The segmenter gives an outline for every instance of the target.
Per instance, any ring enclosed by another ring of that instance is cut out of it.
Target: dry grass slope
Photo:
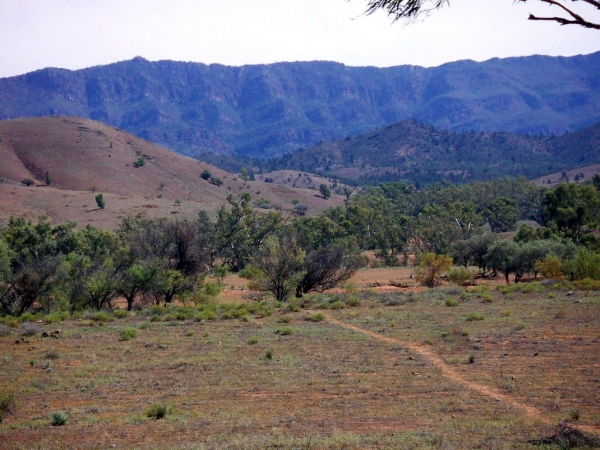
[[[316,214],[328,207],[342,204],[343,198],[335,195],[327,202],[313,190],[302,188],[298,189],[259,181],[244,181],[236,175],[230,174],[207,164],[172,152],[117,129],[98,122],[72,117],[45,117],[0,121],[0,175],[3,179],[0,189],[0,221],[12,215],[22,214],[34,219],[41,215],[48,215],[56,222],[73,219],[81,225],[90,223],[103,228],[114,228],[123,215],[140,214],[152,217],[162,216],[193,217],[201,209],[214,213],[224,204],[229,193],[240,194],[248,191],[255,199],[264,198],[288,211],[293,211],[292,199],[296,198],[309,207],[309,213]],[[215,178],[222,179],[222,185],[218,186],[200,178],[200,174],[208,169]],[[106,200],[106,210],[97,210],[94,196],[102,192]],[[22,187],[21,181],[27,178],[34,179],[36,187]],[[45,186],[45,172],[50,172],[51,186]],[[134,165],[141,157],[145,163],[141,168]]]

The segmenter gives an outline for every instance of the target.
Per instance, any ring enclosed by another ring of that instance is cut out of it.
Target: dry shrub
[[[556,426],[554,435],[548,437],[527,441],[534,445],[557,445],[561,448],[586,447],[596,448],[600,446],[600,438],[580,431],[573,427],[567,421],[561,421]]]
[[[445,255],[437,255],[434,253],[426,253],[422,258],[420,263],[416,271],[416,279],[421,285],[429,287],[434,287],[435,283],[435,278],[438,277],[452,266],[452,258]]]

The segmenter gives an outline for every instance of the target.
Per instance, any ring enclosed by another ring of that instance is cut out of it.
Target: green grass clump
[[[127,310],[116,310],[114,313],[114,317],[116,317],[118,319],[122,319],[128,317],[129,313]]]
[[[127,327],[122,330],[121,335],[121,340],[123,341],[127,341],[137,337],[137,329],[132,327]]]
[[[325,319],[325,315],[322,313],[318,313],[316,314],[307,316],[307,320],[313,322],[319,322]]]
[[[169,410],[167,406],[163,403],[161,403],[157,402],[152,405],[150,409],[146,412],[146,416],[155,420],[158,420],[164,418],[169,414]]]
[[[447,299],[445,303],[447,307],[455,307],[459,305],[459,303],[457,300],[450,298],[448,299]]]
[[[247,345],[254,345],[258,343],[259,342],[259,338],[256,336],[254,336],[250,338],[247,343],[249,344]]]
[[[106,312],[102,311],[98,311],[92,316],[92,320],[100,323],[111,322],[115,320],[113,316]]]
[[[51,413],[51,422],[52,426],[62,426],[66,424],[68,420],[68,418],[66,414],[62,412],[58,411]]]
[[[481,313],[477,312],[472,312],[468,314],[466,318],[467,321],[479,321],[484,320],[484,316]]]
[[[62,311],[57,311],[52,313],[48,314],[43,317],[43,321],[46,323],[55,323],[64,321],[70,319],[70,315],[68,312]]]
[[[283,336],[292,335],[293,333],[293,329],[289,327],[285,327],[281,329],[277,329],[275,333]]]

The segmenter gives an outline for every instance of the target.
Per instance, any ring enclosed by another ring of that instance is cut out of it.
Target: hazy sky
[[[555,9],[531,0],[526,4],[514,4],[512,0],[452,0],[451,7],[435,13],[424,21],[406,26],[400,23],[393,24],[384,12],[371,16],[363,16],[367,0],[199,0],[0,0],[0,77],[12,76],[47,67],[76,69],[119,61],[141,56],[152,61],[164,59],[237,65],[286,61],[331,60],[355,66],[373,65],[382,67],[407,64],[433,66],[460,59],[486,60],[490,58],[537,54],[556,55],[586,54],[600,50],[600,31],[526,20],[529,12],[541,15],[559,13]],[[591,17],[600,15],[582,2],[570,3]]]

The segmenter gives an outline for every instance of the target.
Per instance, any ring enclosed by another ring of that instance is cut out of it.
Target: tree
[[[209,180],[212,176],[210,170],[206,169],[201,173],[200,177],[205,180]]]
[[[49,186],[51,185],[51,181],[50,172],[48,171],[45,172],[46,185]]]
[[[504,239],[493,242],[486,255],[487,265],[495,272],[501,271],[504,274],[507,284],[509,284],[509,274],[514,272],[513,261],[514,263],[514,258],[519,248],[515,242]]]
[[[491,227],[493,232],[504,232],[513,230],[520,215],[519,209],[515,200],[504,197],[498,197],[488,205],[488,207],[482,212],[483,216],[487,221]]]
[[[426,16],[435,10],[442,8],[446,4],[450,4],[450,0],[368,0],[368,5],[367,14],[371,14],[381,9],[387,11],[388,15],[393,16],[395,21],[400,20],[412,21],[422,16]],[[539,21],[553,21],[563,25],[578,25],[587,28],[596,29],[600,29],[600,24],[589,21],[565,6],[566,0],[537,0],[561,10],[566,17],[540,17],[530,14],[528,19]],[[596,9],[600,9],[600,1],[596,0],[581,0],[585,3]],[[515,0],[518,2],[526,2],[529,0]]]
[[[100,209],[104,209],[105,207],[105,202],[103,196],[103,194],[97,194],[95,197],[96,202],[97,204]]]
[[[331,196],[331,191],[329,187],[325,184],[321,184],[319,188],[320,193],[323,198],[325,199],[329,199]]]
[[[269,292],[273,294],[278,302],[285,301],[294,290],[304,275],[302,268],[306,254],[301,248],[295,240],[284,237],[270,236],[261,246],[253,260],[253,265],[259,269],[260,273],[255,282],[255,286],[261,290]]]
[[[258,213],[251,208],[251,194],[245,193],[238,197],[230,194],[227,198],[230,208],[224,206],[219,210],[212,245],[214,256],[222,258],[222,263],[231,267],[232,271],[237,272],[243,269],[250,260],[255,251],[266,238],[278,232],[284,224],[284,216],[279,212]]]
[[[542,217],[543,224],[552,229],[556,229],[575,242],[579,242],[584,233],[588,232],[596,226],[600,217],[600,194],[592,185],[581,185],[573,183],[571,184],[562,184],[555,189],[546,193],[542,203],[543,208]]]
[[[296,296],[300,297],[304,294],[317,290],[321,291],[326,289],[330,289],[351,278],[354,273],[363,266],[361,258],[355,243],[353,247],[344,242],[339,242],[332,245],[311,251],[306,257],[302,265],[303,276],[300,280],[296,287]]]

